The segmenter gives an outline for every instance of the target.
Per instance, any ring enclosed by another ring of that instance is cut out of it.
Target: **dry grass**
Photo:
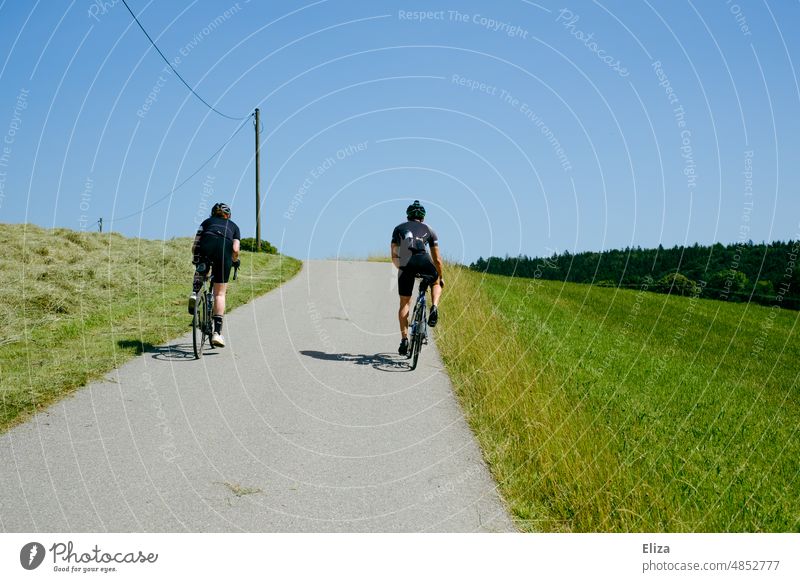
[[[388,254],[377,252],[369,252],[366,256],[362,255],[332,255],[326,258],[327,260],[350,261],[384,262],[391,263],[391,258]]]
[[[222,484],[235,496],[240,497],[264,492],[259,488],[242,486],[242,485],[238,483],[228,482],[223,482]]]
[[[155,241],[127,238],[115,233],[82,233],[65,229],[46,230],[32,225],[0,225],[0,236],[5,242],[5,251],[0,259],[0,274],[8,291],[0,304],[0,312],[7,330],[0,344],[0,428],[6,428],[41,407],[115,368],[148,346],[157,345],[188,330],[190,319],[186,312],[186,299],[191,288],[190,239]],[[292,258],[262,254],[242,253],[242,265],[238,280],[229,287],[228,308],[232,309],[281,284],[299,271],[300,263]]]

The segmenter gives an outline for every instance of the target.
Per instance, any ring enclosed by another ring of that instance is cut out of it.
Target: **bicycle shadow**
[[[365,354],[360,354],[338,353],[334,354],[313,350],[301,350],[299,353],[305,356],[321,360],[346,362],[362,366],[372,366],[374,369],[386,372],[397,372],[410,370],[410,366],[407,362],[405,357],[387,353]]]
[[[176,344],[156,346],[148,342],[143,342],[139,340],[119,340],[117,343],[120,348],[127,349],[131,348],[135,349],[137,356],[145,353],[150,354],[153,359],[164,361],[193,361],[196,359],[194,353],[192,343],[182,344]],[[217,351],[209,351],[206,349],[203,353],[204,357],[209,356],[217,355]]]

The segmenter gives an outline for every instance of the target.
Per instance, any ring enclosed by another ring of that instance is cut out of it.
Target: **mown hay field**
[[[86,233],[63,229],[45,229],[31,225],[0,224],[0,236],[4,242],[4,251],[0,259],[0,272],[4,291],[0,307],[4,330],[0,340],[0,430],[23,419],[30,413],[117,367],[149,346],[157,345],[189,331],[191,323],[186,307],[192,279],[191,240],[184,238],[161,241],[126,238],[116,233]],[[242,252],[239,279],[228,286],[228,310],[241,305],[283,283],[299,271],[301,263],[290,257]]]

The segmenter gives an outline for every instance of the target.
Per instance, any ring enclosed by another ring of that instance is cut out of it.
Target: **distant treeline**
[[[640,288],[656,292],[689,295],[739,302],[755,302],[765,305],[778,305],[785,308],[800,309],[800,266],[797,261],[800,250],[800,241],[789,241],[756,244],[750,241],[726,245],[719,243],[709,246],[675,246],[671,248],[644,249],[640,247],[572,254],[567,251],[547,257],[501,257],[480,258],[469,267],[473,270],[492,274],[582,283],[613,287]]]

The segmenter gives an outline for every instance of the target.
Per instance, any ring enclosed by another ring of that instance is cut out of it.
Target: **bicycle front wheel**
[[[206,331],[205,312],[205,303],[200,301],[205,298],[201,295],[196,303],[193,316],[192,323],[193,350],[196,359],[202,358],[205,340]]]
[[[417,366],[418,361],[423,342],[424,310],[419,308],[415,311],[414,324],[414,333],[413,333],[410,347],[411,363],[411,370],[415,370]]]

